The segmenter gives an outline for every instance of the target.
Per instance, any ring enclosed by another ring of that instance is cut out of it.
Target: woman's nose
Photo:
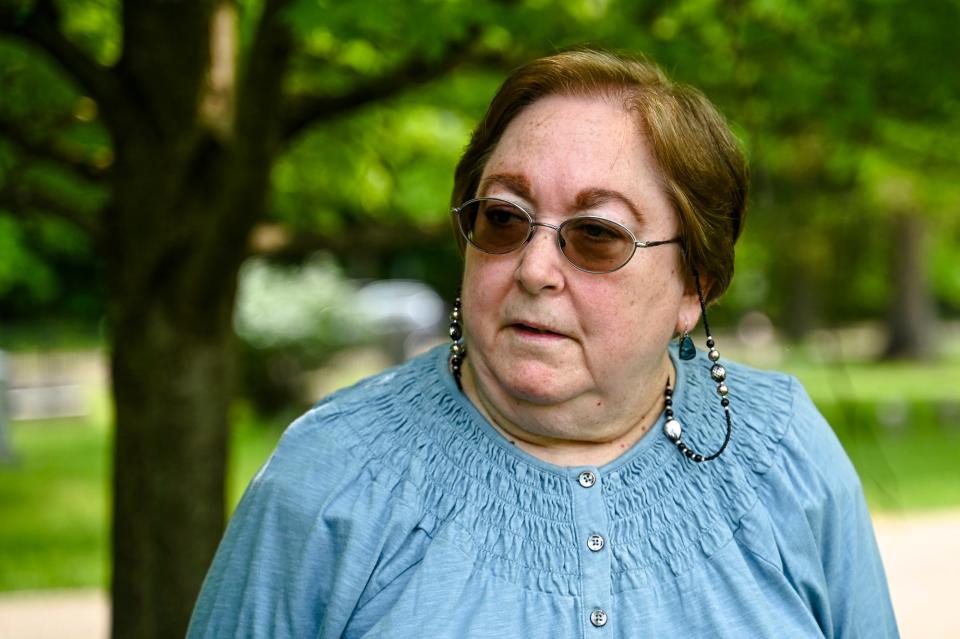
[[[546,290],[561,290],[565,284],[564,273],[564,263],[566,259],[561,252],[555,228],[550,226],[536,225],[531,239],[521,250],[520,261],[516,270],[517,279],[521,286],[530,293],[536,293]]]

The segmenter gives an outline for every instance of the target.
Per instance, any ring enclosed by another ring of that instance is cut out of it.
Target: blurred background
[[[223,520],[290,420],[327,393],[444,341],[446,318],[462,269],[447,217],[453,168],[475,122],[508,71],[528,59],[580,42],[648,54],[676,80],[696,85],[725,112],[751,161],[752,194],[732,287],[710,315],[725,357],[798,375],[834,428],[859,471],[878,528],[904,636],[960,636],[960,628],[936,613],[937,573],[951,574],[932,552],[960,537],[960,200],[960,3],[943,0],[676,0],[371,1],[353,2],[246,0],[201,2],[0,0],[0,636],[29,636],[20,622],[74,591],[71,633],[56,634],[54,619],[42,611],[36,636],[105,636],[110,598],[165,582],[156,551],[204,537],[186,574],[163,605],[129,604],[130,616],[112,618],[114,636],[174,636],[189,608]],[[162,535],[123,522],[202,521]],[[87,614],[91,630],[76,629]]]

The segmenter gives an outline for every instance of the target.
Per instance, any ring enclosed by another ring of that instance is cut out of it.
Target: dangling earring
[[[454,378],[459,389],[462,391],[461,374],[461,368],[463,360],[466,355],[466,347],[463,341],[461,318],[461,300],[459,292],[454,302],[453,308],[450,314],[450,321],[449,334],[452,341],[448,363],[450,371]]]
[[[717,383],[717,391],[724,414],[726,425],[725,439],[719,449],[711,455],[705,456],[695,452],[683,441],[682,425],[674,416],[672,408],[672,390],[668,377],[665,392],[665,417],[664,432],[685,456],[695,462],[711,461],[722,454],[730,441],[732,433],[732,420],[729,407],[728,390],[726,383],[726,369],[718,363],[720,356],[710,331],[704,298],[698,274],[695,269],[693,272],[706,335],[706,345],[708,349],[708,359],[713,363],[710,371],[711,379]],[[680,359],[690,360],[695,356],[695,349],[689,337],[685,331],[680,343]],[[689,347],[685,346],[685,342],[689,342]]]
[[[687,331],[684,330],[678,344],[678,355],[680,359],[687,361],[692,360],[696,355],[696,349],[692,340],[689,336]]]

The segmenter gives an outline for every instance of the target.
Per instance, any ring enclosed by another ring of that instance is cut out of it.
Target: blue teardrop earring
[[[687,361],[689,361],[697,356],[697,347],[693,345],[693,341],[685,330],[682,336],[680,336],[680,359]]]
[[[692,339],[689,336],[687,331],[684,331],[679,341],[678,355],[681,360],[689,361],[695,358],[696,354],[696,349]]]

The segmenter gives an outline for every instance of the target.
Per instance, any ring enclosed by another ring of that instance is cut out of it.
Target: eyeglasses
[[[628,263],[638,248],[648,248],[661,245],[681,242],[679,236],[668,240],[639,241],[629,229],[614,221],[597,216],[578,216],[567,219],[558,226],[535,221],[532,215],[518,204],[498,198],[483,197],[470,200],[451,210],[457,217],[459,229],[466,240],[478,250],[491,254],[506,254],[523,247],[531,240],[538,225],[556,230],[559,249],[569,262],[579,270],[595,274],[604,274],[618,270]]]

